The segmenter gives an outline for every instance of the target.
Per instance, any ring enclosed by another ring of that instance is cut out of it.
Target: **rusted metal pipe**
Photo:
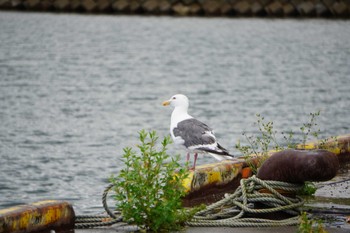
[[[73,230],[75,221],[75,215],[74,211],[72,207],[69,203],[64,201],[51,200],[47,200],[26,205],[21,205],[0,210],[0,233],[19,233],[42,232],[50,232],[51,229],[57,232],[62,231],[66,231]]]

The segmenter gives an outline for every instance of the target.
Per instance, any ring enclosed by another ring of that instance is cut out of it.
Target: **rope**
[[[84,215],[76,216],[75,221],[75,228],[77,229],[92,228],[96,227],[109,226],[118,223],[122,223],[122,216],[120,216],[120,213],[114,213],[108,208],[107,201],[107,196],[109,192],[114,186],[114,184],[110,184],[104,191],[102,196],[102,200],[103,206],[108,215]]]
[[[300,212],[299,208],[304,204],[302,199],[298,197],[292,198],[281,195],[277,190],[285,192],[298,192],[302,187],[299,185],[276,181],[264,181],[254,176],[247,179],[241,179],[240,185],[234,193],[226,196],[224,199],[210,205],[204,210],[197,212],[191,220],[185,223],[186,225],[196,227],[261,227],[284,226],[296,225],[300,222],[298,215]],[[90,228],[108,226],[118,223],[123,225],[123,218],[119,212],[113,212],[108,208],[107,201],[107,195],[114,185],[110,184],[103,192],[102,199],[103,206],[108,215],[88,215],[76,216],[75,225],[76,229]],[[279,212],[283,211],[291,215],[297,215],[283,220],[274,220],[259,218],[252,218],[246,216],[253,215]],[[261,202],[268,207],[261,209],[255,209],[253,204]],[[268,191],[266,194],[258,191],[263,189]]]
[[[240,181],[240,185],[234,193],[226,196],[225,198],[208,206],[206,209],[196,213],[194,217],[190,221],[186,223],[188,226],[201,227],[260,227],[283,226],[297,225],[299,218],[298,216],[291,217],[283,220],[274,220],[259,218],[249,218],[245,215],[252,215],[278,212],[282,211],[292,215],[298,215],[300,212],[299,208],[304,204],[302,199],[298,197],[292,198],[281,195],[277,190],[285,192],[298,192],[302,187],[299,185],[276,181],[264,181],[254,176]],[[264,204],[268,207],[260,209],[254,209],[254,205],[257,201]],[[270,191],[267,193],[262,193],[258,191],[264,189]]]

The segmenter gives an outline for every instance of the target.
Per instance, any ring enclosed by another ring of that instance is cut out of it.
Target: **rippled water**
[[[45,199],[62,199],[72,201],[79,213],[101,210],[100,198],[111,174],[118,172],[122,165],[120,159],[123,147],[134,145],[137,141],[137,132],[142,129],[156,130],[161,137],[168,134],[171,110],[161,106],[161,102],[176,93],[183,93],[189,96],[191,102],[190,113],[213,127],[221,143],[235,154],[234,146],[238,139],[243,139],[241,132],[257,133],[255,114],[260,112],[268,120],[274,121],[276,129],[281,132],[291,130],[298,132],[300,126],[307,121],[309,113],[321,110],[321,115],[317,120],[321,138],[349,133],[350,93],[350,25],[348,21],[334,20],[293,20],[147,17],[105,16],[62,14],[11,13],[0,12],[0,178],[0,208]],[[201,159],[200,163],[215,161],[209,157]],[[181,152],[171,148],[172,154]]]

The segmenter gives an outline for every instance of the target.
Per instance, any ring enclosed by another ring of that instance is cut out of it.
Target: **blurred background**
[[[310,120],[310,113],[321,112],[316,120],[320,139],[349,133],[350,93],[350,23],[345,20],[302,19],[206,18],[186,17],[120,16],[9,12],[0,12],[0,208],[46,199],[60,199],[72,202],[78,213],[102,211],[101,196],[111,174],[116,174],[123,166],[121,159],[124,147],[138,144],[138,133],[141,129],[156,130],[160,138],[169,135],[171,108],[161,106],[162,102],[177,93],[183,93],[191,99],[189,113],[214,128],[219,142],[234,154],[240,155],[235,148],[236,142],[246,143],[243,134],[258,135],[255,116],[258,112],[268,121],[273,121],[275,129],[279,132],[293,131],[295,143],[303,139],[299,128]],[[170,155],[181,154],[185,161],[185,152],[176,150],[171,144],[169,151]],[[199,158],[198,164],[216,162],[210,157]]]

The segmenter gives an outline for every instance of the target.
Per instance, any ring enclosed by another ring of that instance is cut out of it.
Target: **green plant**
[[[312,182],[307,181],[305,182],[304,183],[302,188],[298,193],[299,195],[310,196],[314,195],[317,189],[316,185]]]
[[[116,207],[121,211],[124,221],[150,231],[155,232],[178,230],[183,226],[184,222],[191,218],[198,209],[187,210],[182,207],[181,199],[185,194],[182,182],[188,175],[187,169],[181,167],[178,162],[180,158],[171,158],[166,151],[170,141],[170,137],[164,137],[159,150],[156,145],[158,138],[155,131],[147,133],[143,130],[139,132],[139,137],[141,144],[137,146],[140,153],[136,153],[132,148],[128,147],[124,148],[124,153],[123,157],[126,167],[121,171],[117,177],[112,177],[111,181],[115,186],[115,198],[117,202]],[[166,164],[165,160],[170,160]]]
[[[338,138],[335,136],[330,137],[332,138],[328,138],[320,140],[319,137],[319,133],[322,131],[316,126],[318,125],[316,121],[317,117],[321,116],[320,115],[320,111],[318,111],[314,113],[310,113],[310,119],[306,124],[305,122],[301,128],[300,126],[300,129],[302,133],[302,139],[301,143],[297,146],[295,146],[299,149],[306,149],[307,145],[306,142],[309,138],[311,136],[315,139],[319,141],[319,143],[314,147],[310,147],[307,149],[332,149],[337,148],[338,144]]]
[[[253,173],[257,172],[258,167],[260,167],[264,161],[268,158],[270,150],[280,151],[286,148],[296,148],[294,136],[295,135],[293,131],[290,131],[286,133],[283,132],[281,133],[282,137],[285,141],[283,144],[278,142],[277,137],[278,132],[274,128],[274,123],[271,121],[265,121],[265,118],[259,114],[256,114],[257,120],[256,124],[259,131],[259,135],[252,135],[248,136],[244,131],[243,135],[248,143],[247,145],[242,145],[239,140],[234,147],[241,152],[245,158],[246,162],[251,169]],[[316,118],[320,115],[320,111],[314,113],[310,113],[310,118],[308,122],[303,124],[300,128],[302,137],[301,142],[301,148],[305,149],[306,141],[312,136],[318,139],[320,129],[315,129],[315,126],[317,126]],[[327,141],[324,142],[319,145],[325,145]]]
[[[319,149],[331,149],[338,148],[338,137],[336,136],[332,136],[332,137],[321,140],[318,146]]]
[[[254,174],[258,173],[257,172],[257,168],[260,167],[263,162],[268,158],[268,154],[270,149],[279,150],[283,149],[277,141],[276,136],[277,131],[274,128],[273,121],[265,122],[264,118],[260,114],[256,114],[257,120],[257,124],[259,131],[259,135],[255,136],[251,135],[249,136],[245,133],[242,134],[248,142],[248,145],[244,146],[240,144],[240,140],[234,147],[239,150],[244,155],[246,162],[251,169]],[[256,155],[253,159],[251,155]]]
[[[302,124],[304,125],[300,127],[300,129],[302,133],[302,141],[301,145],[305,148],[306,142],[311,133],[311,135],[315,138],[318,139],[319,133],[320,133],[320,129],[315,129],[315,128],[317,125],[316,118],[320,115],[320,111],[318,111],[314,113],[310,113],[310,118],[309,122]]]
[[[316,221],[316,220],[309,220],[306,212],[303,212],[300,216],[300,223],[298,229],[298,233],[327,233],[327,232],[324,228],[324,226],[321,220]]]

